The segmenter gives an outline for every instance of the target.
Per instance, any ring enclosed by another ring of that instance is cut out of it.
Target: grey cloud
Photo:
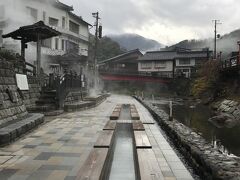
[[[224,26],[222,26],[222,31],[226,32],[234,29],[238,27],[238,20],[240,16],[240,11],[238,10],[240,6],[240,0],[94,0],[90,1],[80,0],[60,0],[63,2],[69,4],[73,4],[77,14],[81,15],[89,22],[93,24],[94,20],[91,16],[91,13],[98,10],[101,14],[102,22],[106,33],[122,33],[126,28],[133,29],[140,29],[150,25],[153,21],[165,26],[174,26],[177,30],[178,26],[190,28],[200,34],[205,34],[203,30],[208,30],[212,27],[211,19],[220,19],[224,22]]]

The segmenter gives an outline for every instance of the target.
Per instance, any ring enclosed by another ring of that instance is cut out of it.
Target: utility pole
[[[96,18],[96,22],[94,26],[96,27],[95,34],[95,45],[94,50],[95,48],[94,53],[94,88],[96,88],[97,82],[97,55],[98,43],[98,39],[99,25],[99,21],[100,17],[99,16],[99,12],[95,12],[97,13],[92,13],[93,17]]]
[[[214,24],[214,58],[216,61],[217,55],[217,36],[218,38],[217,31],[217,25],[221,24],[220,21],[221,20],[213,20]]]

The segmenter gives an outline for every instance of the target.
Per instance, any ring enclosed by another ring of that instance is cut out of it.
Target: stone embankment
[[[164,130],[177,147],[186,158],[186,159],[193,167],[197,174],[199,174],[203,179],[208,180],[214,179],[223,180],[235,180],[240,179],[240,162],[237,158],[231,157],[221,153],[217,148],[215,148],[209,143],[201,136],[189,128],[175,120],[169,122],[169,116],[165,111],[158,108],[147,102],[140,100],[142,99],[135,98],[138,100],[149,110],[155,119]]]
[[[41,114],[31,114],[27,111],[25,103],[29,99],[28,104],[31,104],[30,100],[33,98],[32,93],[29,91],[28,93],[24,93],[19,90],[16,83],[15,74],[13,64],[5,60],[0,60],[0,146],[7,144],[29,131],[35,128],[39,125],[44,122],[44,116]]]
[[[238,102],[230,100],[224,100],[216,102],[212,105],[212,108],[215,112],[216,114],[217,115],[209,119],[209,121],[219,128],[226,127],[231,128],[235,126],[240,124],[240,106]]]

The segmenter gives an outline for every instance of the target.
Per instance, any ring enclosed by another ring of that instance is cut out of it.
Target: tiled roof
[[[140,55],[142,55],[142,54],[139,49],[135,49],[130,51],[129,51],[123,54],[121,54],[119,55],[106,60],[99,62],[99,64],[103,64],[104,63],[118,60],[129,55],[136,53]]]
[[[203,51],[199,52],[201,51],[193,52],[195,51],[192,52],[178,53],[176,58],[203,58],[208,56],[207,51]]]
[[[151,51],[153,52],[148,52],[143,56],[138,59],[139,60],[171,60],[175,58],[177,54],[177,52],[171,51]]]
[[[139,61],[154,60],[171,60],[179,58],[203,58],[208,56],[207,51],[190,51],[186,52],[168,51],[150,51],[152,52],[148,52],[143,56],[138,59]]]

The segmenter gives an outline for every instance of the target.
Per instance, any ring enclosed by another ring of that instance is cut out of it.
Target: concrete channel
[[[109,180],[134,180],[136,179],[136,175],[135,156],[133,138],[133,133],[132,124],[128,123],[118,123],[116,128],[116,132],[114,140],[113,152],[113,156],[111,168],[110,169]],[[129,120],[131,119],[130,114],[130,106],[128,105],[123,105],[121,111],[120,115],[119,120]]]

